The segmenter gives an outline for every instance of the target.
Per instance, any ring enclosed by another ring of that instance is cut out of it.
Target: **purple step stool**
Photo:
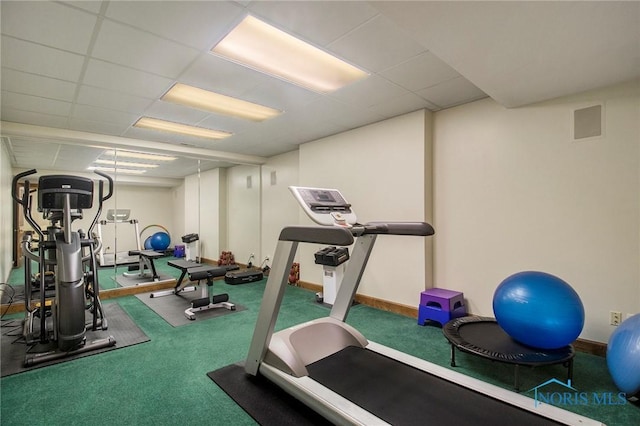
[[[424,325],[427,320],[435,321],[443,325],[453,319],[466,316],[466,308],[463,293],[455,291],[437,288],[432,288],[421,292],[419,309],[418,322],[419,325]]]

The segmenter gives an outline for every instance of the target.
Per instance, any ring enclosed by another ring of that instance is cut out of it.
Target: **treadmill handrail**
[[[327,245],[347,246],[353,244],[354,238],[350,229],[339,227],[297,226],[288,226],[282,229],[279,238],[280,241],[288,241],[320,244]]]
[[[359,235],[370,234],[406,235],[409,236],[429,236],[434,235],[435,232],[433,227],[429,224],[425,222],[379,222],[369,222],[363,225],[364,231]]]

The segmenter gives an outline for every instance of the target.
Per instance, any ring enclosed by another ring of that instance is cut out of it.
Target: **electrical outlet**
[[[617,326],[622,322],[622,313],[617,311],[610,311],[610,325]]]

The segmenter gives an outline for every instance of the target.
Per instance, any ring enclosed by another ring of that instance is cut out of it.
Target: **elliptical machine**
[[[99,297],[98,268],[95,254],[99,249],[101,242],[90,237],[101,213],[103,203],[113,195],[113,180],[106,173],[94,172],[108,181],[108,193],[104,196],[103,179],[99,181],[97,212],[86,235],[82,230],[73,231],[71,225],[73,220],[82,218],[82,210],[93,208],[94,182],[88,178],[65,175],[52,175],[40,176],[38,184],[38,210],[50,224],[45,231],[36,223],[31,215],[32,201],[29,179],[24,181],[22,198],[17,197],[18,180],[38,172],[33,169],[14,176],[12,184],[12,197],[22,208],[25,219],[40,238],[35,241],[29,233],[23,237],[21,245],[24,258],[25,278],[25,308],[26,314],[23,324],[23,335],[29,347],[23,364],[27,366],[97,349],[114,346],[116,342],[112,336],[87,342],[86,336],[87,326],[85,312],[88,308],[92,315],[91,329],[95,331],[99,329],[107,330],[108,326]],[[32,282],[31,261],[38,263],[39,279]],[[53,289],[46,283],[45,276],[53,274],[55,278]],[[38,299],[34,298],[36,292],[40,293]]]

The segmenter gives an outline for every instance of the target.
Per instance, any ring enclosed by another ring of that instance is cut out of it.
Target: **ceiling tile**
[[[88,105],[75,104],[72,114],[72,117],[83,120],[112,123],[125,126],[133,124],[137,119],[139,115]]]
[[[56,78],[68,81],[76,81],[80,75],[83,66],[84,58],[83,56],[16,39],[8,36],[3,36],[1,46],[1,62],[3,67]]]
[[[93,59],[89,61],[83,83],[88,85],[95,86],[137,96],[153,99],[158,98],[168,90],[173,82],[173,80],[167,78],[98,60]]]
[[[206,54],[200,56],[180,77],[180,82],[204,89],[213,91],[230,96],[238,96],[262,83],[269,83],[273,81],[273,78],[249,68],[245,67],[212,54]]]
[[[124,123],[117,124],[103,121],[94,121],[76,118],[71,117],[69,121],[70,128],[80,131],[101,134],[120,136],[131,126]]]
[[[372,75],[366,79],[357,82],[343,88],[328,96],[349,104],[362,107],[369,107],[381,102],[385,102],[390,99],[396,98],[408,92],[401,87],[392,83],[385,79],[376,75]]]
[[[344,60],[371,72],[377,72],[403,62],[427,50],[407,36],[391,21],[382,15],[376,17],[344,36],[329,45],[329,49]]]
[[[284,111],[307,104],[318,98],[321,95],[288,82],[278,79],[269,79],[271,80],[242,93],[242,99]]]
[[[69,163],[75,163],[79,169],[84,170],[94,162],[101,154],[104,150],[100,148],[75,144],[76,145],[61,145],[60,149],[56,157],[56,163],[62,168],[69,165]]]
[[[149,129],[130,126],[121,136],[129,138],[137,139],[170,143],[175,144],[179,143],[179,136],[175,134],[167,132],[160,131],[156,131]]]
[[[401,96],[382,103],[376,104],[368,109],[378,115],[388,118],[394,117],[421,109],[427,109],[431,111],[435,111],[440,109],[438,106],[427,101],[413,93],[408,93]]]
[[[440,59],[430,52],[425,52],[400,64],[380,72],[380,75],[409,90],[414,91],[426,88],[460,76],[460,74]]]
[[[176,43],[116,22],[105,20],[102,25],[99,35],[92,51],[92,56],[96,58],[155,74],[171,78],[175,78],[184,71],[185,67],[195,59],[199,54],[198,50],[180,45]]]
[[[40,126],[58,128],[67,128],[68,121],[66,116],[43,114],[34,112],[24,111],[6,108],[1,108],[1,117],[2,121],[6,121]]]
[[[297,2],[293,1],[275,2],[266,2],[259,1],[250,3],[248,11],[283,30],[298,36],[317,46],[325,46],[377,15],[378,11],[366,2],[360,1],[339,1],[325,2],[319,1]]]
[[[69,114],[72,103],[34,96],[2,91],[1,102],[2,109],[6,108],[46,114],[65,116]]]
[[[261,124],[263,123],[249,122],[243,119],[215,114],[210,114],[198,122],[197,125],[206,128],[223,130],[234,134],[247,128]]]
[[[160,36],[182,43],[200,50],[208,49],[229,30],[228,22],[233,21],[243,14],[243,8],[234,2],[208,1],[118,1],[110,3],[105,16],[139,28]]]
[[[102,1],[94,1],[81,0],[77,1],[61,1],[59,2],[73,7],[79,8],[96,14],[98,14],[104,2]]]
[[[2,88],[9,88],[13,92],[66,101],[72,101],[75,93],[76,84],[61,80],[38,75],[13,70],[4,67],[1,72],[1,82],[0,84]]]
[[[70,51],[82,54],[86,54],[97,19],[96,16],[58,3],[38,1],[10,1],[1,3],[1,27],[2,33],[47,46]],[[59,30],[64,27],[64,31]]]
[[[85,105],[101,106],[110,109],[118,110],[133,113],[141,113],[150,106],[153,101],[150,99],[112,91],[85,85],[81,85],[76,102]]]
[[[444,108],[446,108],[486,97],[487,95],[463,77],[459,77],[448,81],[416,92],[419,95],[429,101]]]

